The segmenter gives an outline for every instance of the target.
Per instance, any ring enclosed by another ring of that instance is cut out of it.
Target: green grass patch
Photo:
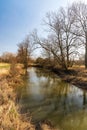
[[[7,68],[5,69],[9,69],[10,68],[10,64],[6,63],[0,63],[0,69]]]

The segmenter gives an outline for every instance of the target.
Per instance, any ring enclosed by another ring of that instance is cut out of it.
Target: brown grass
[[[33,125],[31,124],[30,120],[25,120],[24,116],[23,118],[22,115],[18,113],[18,109],[19,107],[15,105],[16,94],[14,92],[14,88],[12,87],[16,86],[15,87],[19,84],[21,83],[20,73],[18,73],[15,75],[15,77],[14,79],[11,75],[11,72],[10,74],[8,69],[8,72],[6,68],[3,68],[3,71],[0,71],[0,130],[33,130],[35,129]],[[18,69],[20,70],[19,68],[15,68],[17,69],[17,73],[18,71]]]
[[[63,80],[71,83],[77,86],[78,87],[85,89],[87,89],[87,68],[86,70],[84,66],[74,66],[71,68],[69,68],[69,73],[63,73],[63,75],[60,74],[60,78],[61,76]]]
[[[9,74],[9,70],[4,68],[0,69],[0,76],[3,75],[8,75]]]

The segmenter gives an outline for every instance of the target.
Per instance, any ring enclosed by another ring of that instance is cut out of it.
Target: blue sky
[[[16,53],[15,52],[17,51],[17,44],[21,42],[29,32],[31,32],[35,27],[40,32],[38,33],[42,33],[41,27],[42,28],[44,27],[41,25],[43,17],[45,17],[46,12],[53,11],[59,10],[57,9],[62,6],[66,6],[66,5],[71,3],[74,0],[70,0],[70,3],[69,0],[0,0],[0,54],[4,53],[2,52],[7,52],[7,51]]]

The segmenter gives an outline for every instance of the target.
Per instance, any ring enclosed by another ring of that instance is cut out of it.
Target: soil
[[[59,77],[61,77],[62,80],[77,86],[77,87],[87,90],[87,70],[84,68],[79,68],[81,67],[77,68],[71,68],[68,70],[55,69],[51,70],[56,73]]]

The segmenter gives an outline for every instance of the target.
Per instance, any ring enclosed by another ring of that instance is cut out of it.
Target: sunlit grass
[[[8,68],[6,69],[10,68],[10,64],[8,63],[0,63],[0,69],[4,68]]]
[[[12,85],[13,81],[15,85],[18,85],[15,83],[16,82],[12,80],[12,82],[5,77],[1,78],[0,76],[1,80],[0,78],[0,130],[26,130],[28,129],[35,130],[33,125],[31,124],[29,118],[27,121],[27,117],[25,117],[18,113],[19,106],[16,106],[15,100],[16,98],[16,93],[14,93],[13,88],[13,83]],[[14,77],[10,77],[11,79]]]
[[[7,74],[5,75],[9,74],[9,72],[11,64],[9,63],[0,63],[0,75]],[[19,69],[19,71],[23,71],[22,70],[21,68],[24,66],[21,64],[17,63],[16,65],[16,69]],[[21,73],[22,73],[23,72],[21,72]]]
[[[10,65],[11,64],[5,63],[0,63],[0,75],[8,74],[9,73]]]
[[[73,68],[85,68],[85,66],[83,65],[73,65],[72,69]]]

